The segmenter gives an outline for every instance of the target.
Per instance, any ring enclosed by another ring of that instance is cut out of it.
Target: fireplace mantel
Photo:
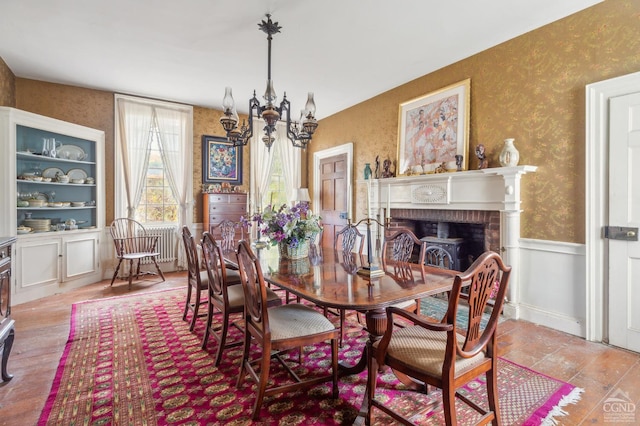
[[[492,168],[449,173],[407,176],[358,182],[365,191],[370,202],[371,215],[383,218],[393,209],[418,209],[500,211],[500,247],[501,255],[507,264],[511,265],[513,269],[507,294],[507,303],[504,309],[505,315],[512,318],[519,318],[519,296],[520,247],[521,177],[527,173],[534,173],[538,166],[522,165],[524,166]]]
[[[520,212],[520,180],[522,175],[537,171],[537,166],[523,165],[524,166],[492,168],[452,173],[417,175],[375,180],[371,181],[372,208],[411,209],[485,210],[491,211]]]

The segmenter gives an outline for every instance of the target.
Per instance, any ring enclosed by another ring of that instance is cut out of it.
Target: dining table
[[[426,265],[389,261],[383,263],[378,257],[373,257],[373,266],[382,269],[383,275],[372,277],[363,274],[362,270],[370,267],[369,257],[312,244],[308,256],[300,259],[287,259],[280,256],[277,246],[260,245],[252,247],[260,262],[265,281],[320,307],[357,311],[364,314],[369,339],[358,362],[354,365],[340,364],[340,376],[360,373],[366,368],[368,348],[370,344],[381,338],[387,327],[386,307],[446,292],[452,289],[454,276],[459,272]],[[225,256],[229,262],[234,263],[233,253],[228,251]]]

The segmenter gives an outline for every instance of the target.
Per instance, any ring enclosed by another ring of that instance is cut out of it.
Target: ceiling
[[[267,70],[267,36],[256,26],[269,12],[282,28],[281,33],[274,35],[272,49],[272,75],[279,100],[285,91],[293,110],[302,109],[309,91],[314,92],[319,120],[395,87],[597,3],[602,0],[467,0],[457,1],[405,0],[398,2],[383,0],[248,0],[232,1],[210,0],[2,0],[0,11],[0,55],[17,77],[155,98],[220,109],[226,85],[232,87],[239,113],[247,113],[249,100],[255,88],[260,99],[265,90]]]

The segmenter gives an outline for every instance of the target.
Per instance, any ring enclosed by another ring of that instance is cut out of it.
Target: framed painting
[[[214,183],[227,182],[234,185],[242,185],[242,147],[236,147],[224,137],[202,135],[203,183]]]
[[[439,90],[400,104],[399,115],[398,171],[402,175],[428,173],[445,171],[466,170],[468,166],[469,112],[470,104],[470,78]]]

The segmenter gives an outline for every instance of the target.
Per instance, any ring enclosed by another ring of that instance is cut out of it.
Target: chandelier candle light
[[[263,141],[269,151],[275,139],[276,123],[281,120],[286,121],[286,128],[287,136],[295,147],[306,148],[310,141],[318,125],[315,115],[316,108],[312,92],[308,92],[308,98],[304,110],[301,110],[301,115],[299,121],[291,121],[291,105],[285,94],[280,104],[276,105],[276,96],[271,75],[271,46],[273,34],[279,33],[281,28],[278,23],[271,20],[270,15],[266,14],[267,21],[262,20],[258,27],[267,34],[268,46],[268,66],[267,85],[264,97],[266,104],[262,106],[256,96],[256,90],[249,102],[248,124],[243,121],[242,125],[238,127],[239,119],[230,87],[226,88],[222,106],[224,115],[219,120],[227,134],[227,138],[235,146],[246,146],[253,135],[253,118],[254,114],[265,121]]]

